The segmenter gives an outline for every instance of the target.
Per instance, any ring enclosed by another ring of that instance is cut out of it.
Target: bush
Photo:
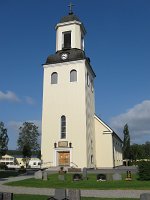
[[[0,169],[7,170],[8,168],[6,164],[2,163],[0,163]]]
[[[20,173],[26,173],[26,168],[25,170],[24,166],[21,166],[19,170],[17,171]]]
[[[146,180],[146,181],[150,180],[150,161],[142,161],[138,163],[139,174],[138,172],[139,176],[139,179],[142,180]]]

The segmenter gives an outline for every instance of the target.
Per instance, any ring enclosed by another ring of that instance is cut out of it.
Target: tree
[[[32,154],[32,152],[30,146],[25,145],[23,148],[23,149],[22,153],[24,158],[27,157],[29,157],[30,158]]]
[[[23,160],[25,163],[27,168],[27,166],[29,161],[32,155],[32,151],[38,151],[39,149],[38,139],[39,135],[38,128],[34,123],[28,122],[24,122],[22,126],[19,128],[20,132],[19,133],[19,137],[17,141],[18,147],[21,152],[22,150]]]
[[[23,152],[24,147],[27,146],[32,151],[38,151],[39,149],[38,139],[39,135],[38,127],[33,123],[29,122],[24,122],[22,126],[19,128],[20,132],[19,133],[19,137],[17,141],[18,147],[19,150]]]
[[[150,181],[150,169],[149,171],[150,167],[150,161],[142,161],[138,163],[138,167],[139,173],[138,172],[139,176],[139,179],[143,181],[145,180],[146,181]]]
[[[138,144],[134,144],[130,146],[130,155],[132,160],[136,161],[138,159],[139,151],[139,145]]]
[[[148,141],[146,142],[145,143],[144,147],[145,153],[145,158],[150,159],[150,142]]]
[[[8,143],[9,139],[7,133],[7,129],[4,127],[4,123],[2,122],[0,122],[0,157],[6,154],[6,153],[8,149]]]
[[[148,141],[146,142],[144,143],[146,144],[132,144],[130,147],[130,158],[135,161],[137,160],[146,159],[150,159],[150,142]]]
[[[135,161],[139,159],[141,159],[145,158],[145,156],[144,145],[142,144],[143,145],[136,144],[134,144],[130,146],[130,158]]]
[[[123,148],[123,158],[126,159],[130,159],[130,138],[128,126],[129,125],[125,124],[123,132],[124,133]]]
[[[30,146],[26,145],[23,147],[22,153],[23,155],[23,161],[25,162],[26,166],[27,167],[32,154],[32,152]]]

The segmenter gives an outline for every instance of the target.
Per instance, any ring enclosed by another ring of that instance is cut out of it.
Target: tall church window
[[[88,73],[87,74],[87,84],[89,87],[90,83],[90,77]]]
[[[63,114],[63,116],[61,116],[61,139],[65,139],[66,137],[66,118]]]
[[[57,84],[58,80],[58,76],[57,72],[53,72],[51,75],[51,84]]]
[[[84,39],[82,35],[81,38],[81,49],[84,50]]]
[[[91,81],[91,90],[93,93],[94,89],[94,84],[92,79]]]
[[[93,155],[91,155],[91,165],[93,162]]]
[[[63,32],[63,46],[62,44],[63,49],[71,48],[71,31],[66,31],[68,32]]]
[[[77,71],[75,70],[71,70],[70,73],[70,82],[76,82],[77,80]]]

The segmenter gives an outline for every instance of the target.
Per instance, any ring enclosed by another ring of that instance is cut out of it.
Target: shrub
[[[24,166],[21,166],[19,170],[17,171],[20,173],[26,173],[26,168],[25,170]]]
[[[150,161],[142,161],[138,163],[139,174],[138,172],[139,176],[139,179],[142,180],[146,180],[146,181],[150,180]]]
[[[0,169],[7,170],[8,168],[6,164],[2,163],[0,163]]]

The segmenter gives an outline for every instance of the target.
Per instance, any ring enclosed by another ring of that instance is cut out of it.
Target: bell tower
[[[67,49],[71,48],[75,48],[79,49],[84,50],[84,37],[86,33],[86,31],[83,25],[75,15],[74,15],[72,11],[68,16],[63,17],[60,21],[61,22],[57,24],[55,28],[56,30],[56,51],[64,50]]]
[[[48,56],[44,65],[43,92],[42,122],[42,133],[41,150],[43,167],[57,166],[84,167],[95,167],[95,147],[94,124],[95,103],[94,94],[94,82],[95,74],[90,63],[90,59],[86,55],[84,49],[84,39],[86,32],[83,24],[76,15],[72,12],[72,5],[71,3],[69,14],[61,18],[60,22],[55,26],[56,34],[56,53]]]

